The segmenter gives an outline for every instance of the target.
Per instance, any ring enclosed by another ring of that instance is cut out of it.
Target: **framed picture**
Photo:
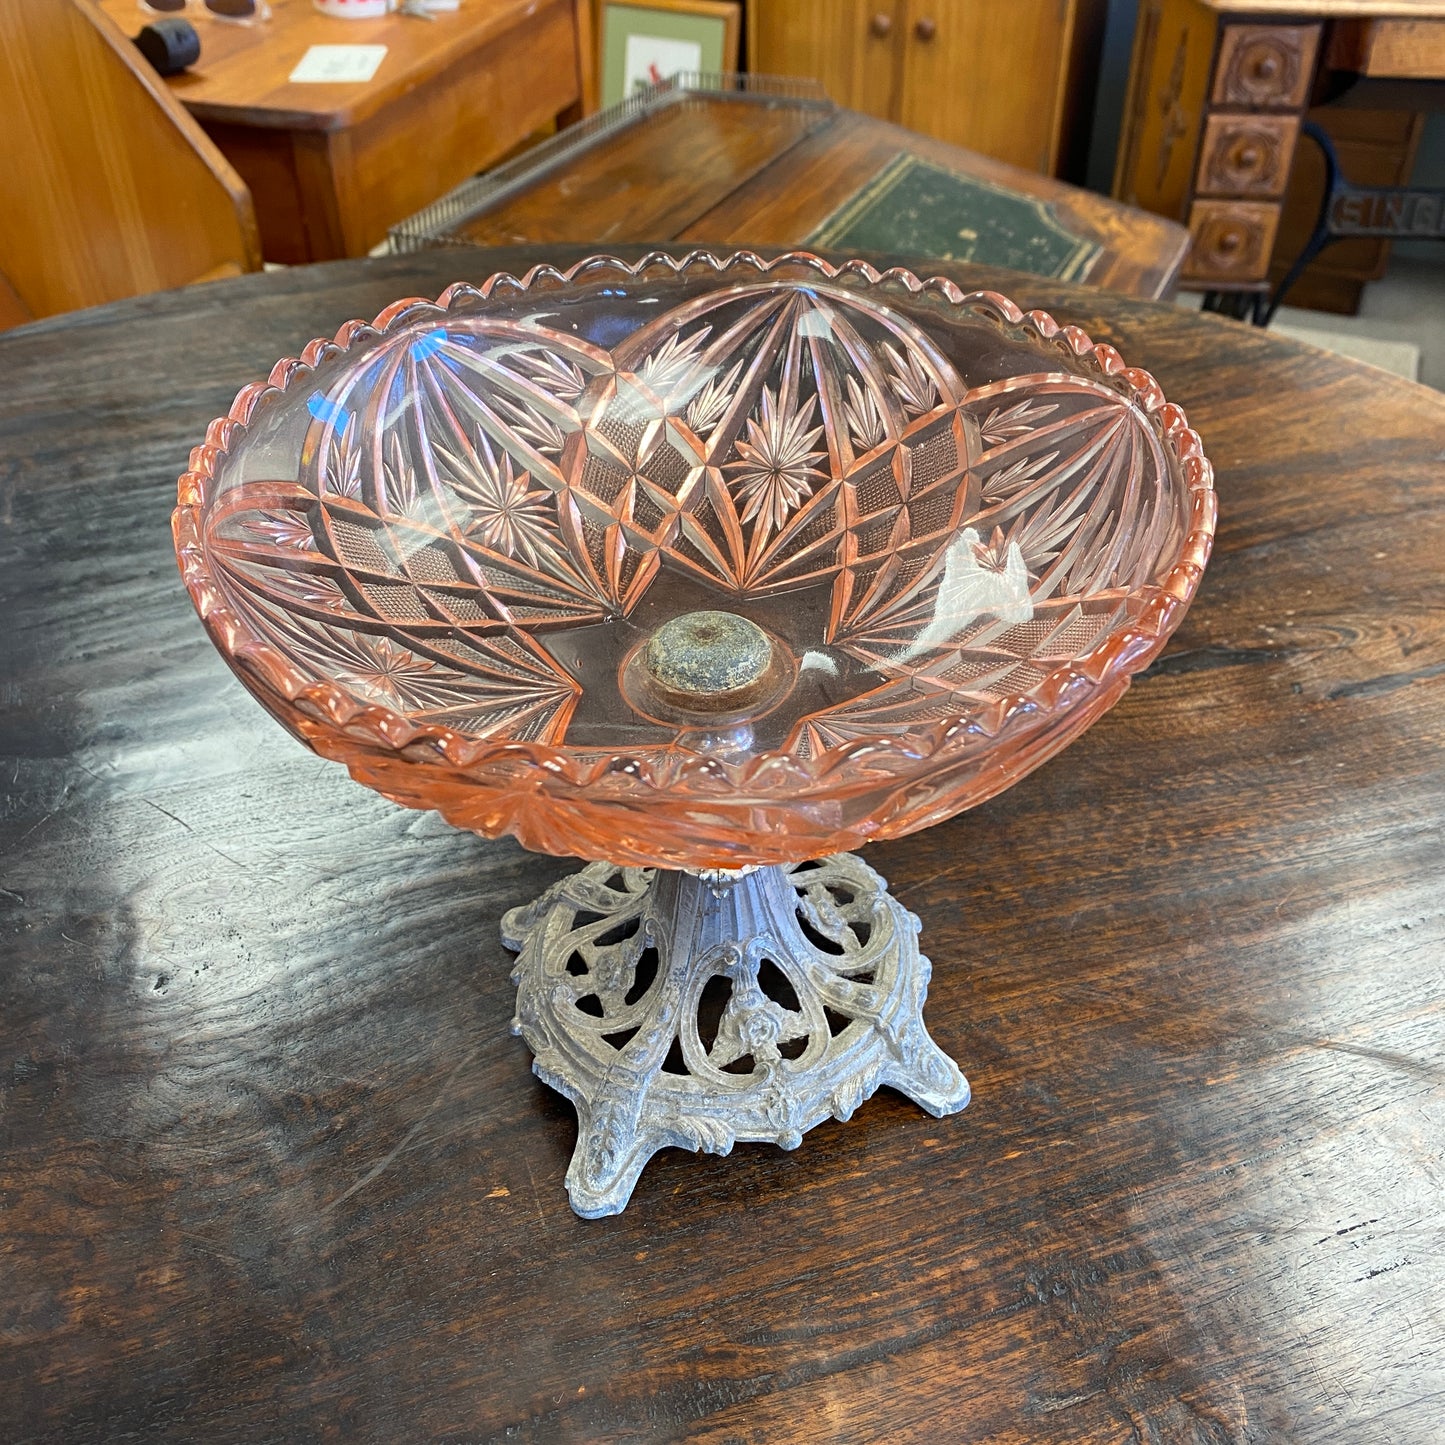
[[[736,72],[739,58],[740,5],[734,0],[628,0],[624,3],[602,0],[599,18],[600,72],[600,101],[605,106],[624,100],[642,84],[655,83],[680,72]]]

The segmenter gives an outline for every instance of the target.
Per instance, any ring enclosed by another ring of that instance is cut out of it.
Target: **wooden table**
[[[271,0],[272,19],[246,27],[187,13],[201,37],[202,53],[198,64],[167,83],[217,143],[252,191],[266,260],[291,264],[366,254],[396,222],[491,163],[559,115],[566,119],[592,100],[590,0],[471,0],[431,21],[401,14],[365,21],[339,19],[317,13],[310,0]],[[385,45],[388,51],[373,79],[363,83],[290,83],[289,76],[312,45]],[[148,19],[133,0],[99,0],[100,6],[130,35]]]
[[[744,93],[677,88],[614,107],[577,130],[559,135],[501,170],[465,184],[395,232],[393,241],[441,236],[470,245],[514,245],[526,242],[640,242],[904,249],[938,259],[991,261],[1145,296],[1170,295],[1189,244],[1182,226],[1087,191],[939,141],[783,87]]]
[[[952,267],[1115,343],[1190,411],[1218,468],[1222,518],[1216,555],[1195,606],[1161,663],[1062,757],[970,815],[867,853],[921,920],[934,972],[927,1021],[976,1088],[966,1114],[936,1121],[886,1092],[791,1152],[741,1145],[730,1158],[659,1155],[621,1218],[579,1221],[561,1191],[575,1123],[507,1029],[514,1001],[496,919],[571,867],[392,806],[292,743],[231,677],[203,634],[177,578],[166,523],[187,450],[239,384],[346,318],[489,271],[488,257],[452,252],[253,276],[45,322],[0,338],[0,597],[0,1280],[0,1431],[8,1441],[905,1441],[1438,1443],[1445,1378],[1445,587],[1445,398],[1410,383],[1219,319],[1054,283]]]

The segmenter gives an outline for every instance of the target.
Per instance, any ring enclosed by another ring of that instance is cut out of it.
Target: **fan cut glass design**
[[[174,529],[184,579],[216,645],[246,685],[298,737],[389,797],[483,834],[595,860],[500,920],[518,988],[515,1020],[541,1077],[575,1103],[580,1131],[566,1182],[574,1210],[590,1218],[623,1210],[650,1156],[665,1146],[726,1153],[740,1140],[794,1147],[824,1118],[844,1119],[884,1084],[940,1117],[967,1106],[970,1086],[921,1018],[932,968],[917,946],[919,923],[848,848],[927,826],[991,796],[1051,756],[1115,701],[1161,647],[1197,589],[1215,524],[1211,471],[1182,413],[1110,348],[992,294],[797,253],[771,262],[744,252],[624,262],[604,257],[451,288],[438,302],[404,301],[277,366],[211,427],[182,481]]]
[[[452,288],[436,303],[406,301],[277,367],[214,426],[182,481],[175,531],[185,579],[219,649],[264,704],[305,741],[390,797],[487,835],[512,833],[533,849],[639,865],[709,868],[801,861],[928,825],[987,798],[1053,754],[1115,700],[1175,627],[1206,563],[1215,514],[1211,478],[1196,436],[1152,380],[1082,334],[985,292],[797,255],[769,263],[746,253],[626,264],[605,258]],[[695,614],[723,614],[749,623],[747,665],[695,627],[658,630]],[[688,695],[676,678],[712,676],[733,681]]]

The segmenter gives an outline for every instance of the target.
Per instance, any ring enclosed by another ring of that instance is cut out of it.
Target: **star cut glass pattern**
[[[517,952],[517,1018],[540,1075],[577,1105],[580,1138],[567,1180],[574,1209],[588,1217],[622,1210],[651,1153],[668,1146],[727,1153],[735,1141],[770,1140],[790,1149],[824,1117],[843,1119],[885,1083],[937,1116],[964,1108],[970,1088],[921,1021],[931,965],[917,948],[918,922],[848,848],[926,827],[986,799],[1054,755],[1114,702],[1162,647],[1198,588],[1216,524],[1211,469],[1182,411],[1111,348],[997,295],[856,262],[699,253],[627,263],[605,256],[452,287],[436,302],[405,300],[278,365],[212,425],[181,480],[174,527],[181,572],[215,645],[244,683],[293,734],[386,796],[490,837],[510,832],[529,848],[598,860],[503,918],[503,940]]]
[[[606,259],[452,288],[437,304],[409,300],[280,366],[217,424],[182,483],[176,535],[188,583],[224,654],[293,732],[389,795],[485,833],[512,831],[529,847],[626,863],[717,867],[795,861],[911,830],[981,800],[1050,755],[1111,702],[1161,646],[1196,586],[1213,528],[1213,491],[1198,439],[1151,379],[1078,332],[987,293],[793,255],[768,264],[745,254],[626,264]],[[750,617],[786,650],[796,679],[763,713],[714,730],[635,709],[619,681],[626,659],[663,621],[688,611],[722,608]]]

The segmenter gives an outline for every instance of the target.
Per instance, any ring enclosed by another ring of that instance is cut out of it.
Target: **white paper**
[[[656,83],[680,72],[695,72],[701,69],[702,50],[699,43],[643,34],[631,34],[627,36],[624,58],[623,96],[630,96],[639,85]]]
[[[345,83],[366,82],[373,78],[387,53],[387,45],[312,45],[288,77],[292,83]]]

